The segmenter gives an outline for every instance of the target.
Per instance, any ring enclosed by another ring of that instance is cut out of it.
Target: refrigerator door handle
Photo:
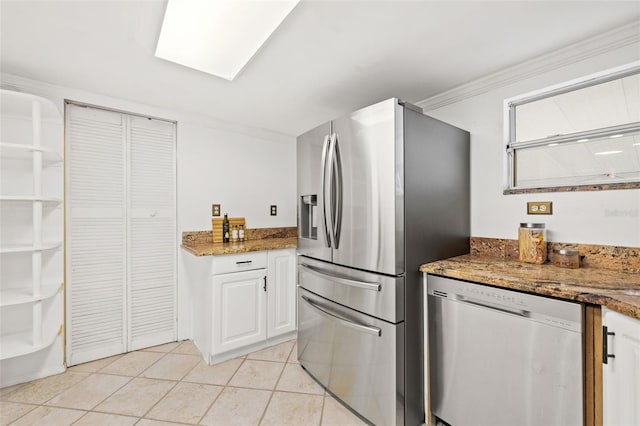
[[[327,307],[321,307],[306,296],[302,296],[302,299],[311,307],[322,315],[326,317],[330,318],[338,322],[343,325],[356,330],[362,332],[376,336],[381,336],[381,328],[374,327],[353,322],[353,321],[343,317],[335,312],[330,312]]]
[[[349,278],[337,276],[329,273],[323,269],[311,266],[301,262],[300,267],[302,268],[310,273],[325,279],[329,279],[334,282],[335,282],[349,286],[354,287],[375,291],[381,291],[381,284],[377,282],[369,282],[353,280]]]
[[[330,135],[325,135],[323,144],[322,153],[321,175],[322,185],[321,191],[322,201],[323,220],[322,223],[325,236],[325,241],[326,247],[331,248],[331,234],[327,225],[327,217],[330,215],[327,215],[327,199],[330,203],[330,197],[327,197],[327,184],[326,186],[327,175],[326,171],[327,167],[327,161],[328,151],[330,148]]]
[[[322,195],[326,196],[323,205],[325,209],[325,221],[328,217],[328,231],[330,239],[330,245],[333,249],[337,249],[335,238],[335,208],[334,201],[335,197],[334,190],[334,178],[335,168],[334,164],[335,160],[335,150],[336,136],[333,132],[329,137],[328,135],[329,141],[328,152],[325,165],[329,171],[327,179],[323,179],[324,190]],[[329,205],[329,213],[327,216],[326,212],[327,200]],[[326,184],[326,180],[328,180],[328,185]]]
[[[334,216],[332,221],[333,227],[333,242],[335,250],[339,248],[339,241],[341,232],[343,199],[343,190],[342,169],[340,152],[339,147],[338,135],[335,132],[332,136],[333,140],[333,160],[331,164],[333,168],[333,175],[332,179],[335,180],[335,193],[331,200],[336,200],[333,209]]]

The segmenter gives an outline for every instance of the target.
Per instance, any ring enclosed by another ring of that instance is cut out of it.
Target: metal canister
[[[520,261],[529,263],[540,264],[545,263],[547,256],[547,246],[545,224],[543,223],[520,223],[518,235],[519,247],[519,257]]]

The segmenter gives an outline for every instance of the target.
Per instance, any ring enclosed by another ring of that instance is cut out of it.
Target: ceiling
[[[166,1],[14,1],[0,0],[1,72],[180,111],[194,112],[231,122],[296,135],[322,122],[379,100],[395,96],[410,102],[417,102],[457,86],[529,59],[640,19],[640,2],[634,1],[347,1],[302,0],[233,82],[156,58],[154,53],[166,5]]]

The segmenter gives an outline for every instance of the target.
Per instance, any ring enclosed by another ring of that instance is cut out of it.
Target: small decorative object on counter
[[[239,238],[239,236],[238,225],[233,225],[232,232],[232,242],[238,242]]]
[[[230,240],[230,226],[227,213],[224,214],[223,225],[223,243],[228,243]]]
[[[529,263],[542,264],[546,261],[547,255],[545,224],[543,223],[521,223],[520,226],[518,235],[519,247],[519,257],[520,261]]]
[[[239,226],[238,237],[239,241],[245,241],[245,232],[244,225],[240,224]]]
[[[580,262],[578,250],[574,249],[554,249],[553,253],[552,260],[553,265],[564,268],[570,268],[572,269],[579,268],[579,262]]]

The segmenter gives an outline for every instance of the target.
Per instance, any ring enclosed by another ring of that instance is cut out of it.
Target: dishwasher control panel
[[[480,308],[491,309],[507,314],[515,315],[549,325],[559,327],[578,332],[582,332],[582,306],[578,303],[548,298],[536,295],[530,294],[447,278],[428,275],[427,281],[427,290],[429,296],[441,297],[462,303],[466,303]]]

